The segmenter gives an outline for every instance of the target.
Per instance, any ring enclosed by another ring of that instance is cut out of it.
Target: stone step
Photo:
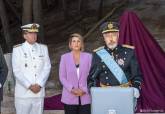
[[[42,114],[64,114],[64,111],[62,110],[44,110],[44,113]],[[1,114],[16,114],[14,109],[10,108],[4,108],[3,107],[2,112]]]
[[[64,114],[64,111],[62,110],[46,110],[45,109],[44,114]]]
[[[2,110],[2,114],[15,114],[15,109],[14,108],[10,108],[2,107],[1,112]]]

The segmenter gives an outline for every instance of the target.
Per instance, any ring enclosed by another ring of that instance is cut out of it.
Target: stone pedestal
[[[12,70],[12,64],[11,60],[12,54],[10,53],[8,53],[3,56],[5,57],[8,68],[8,74],[7,79],[4,85],[4,94],[8,96],[9,94],[9,96],[13,96],[14,92],[14,88],[15,82]]]

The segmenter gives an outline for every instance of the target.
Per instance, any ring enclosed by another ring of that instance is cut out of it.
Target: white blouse
[[[80,75],[79,72],[79,65],[76,65],[77,74],[78,80],[80,76],[78,75]]]

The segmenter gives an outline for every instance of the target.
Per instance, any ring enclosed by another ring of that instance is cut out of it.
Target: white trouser
[[[44,98],[15,98],[15,102],[16,114],[43,114],[43,108]]]
[[[137,98],[134,98],[134,113],[137,109]]]

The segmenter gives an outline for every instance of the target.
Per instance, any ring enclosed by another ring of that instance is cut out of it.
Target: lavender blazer
[[[80,68],[79,73],[80,75],[78,80],[76,68],[73,58],[73,56],[72,51],[61,56],[60,66],[59,70],[59,74],[60,80],[63,86],[62,96],[61,101],[66,104],[74,105],[79,103],[79,98],[71,93],[71,90],[73,87],[76,88],[80,87],[79,88],[86,92],[86,94],[80,97],[82,106],[83,105],[92,103],[91,102],[91,97],[88,92],[87,83],[87,78],[89,74],[89,72],[91,65],[92,55],[88,53],[84,52],[81,52],[80,57]]]

